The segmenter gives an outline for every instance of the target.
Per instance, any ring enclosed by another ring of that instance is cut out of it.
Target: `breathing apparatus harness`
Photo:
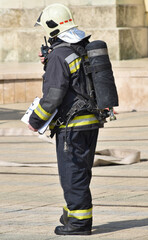
[[[97,40],[98,41],[88,42],[86,46],[77,43],[73,44],[62,42],[59,44],[49,49],[53,50],[60,47],[70,47],[81,59],[80,70],[81,74],[83,74],[85,78],[86,83],[87,93],[81,92],[77,86],[70,86],[70,91],[75,94],[78,99],[73,105],[69,111],[65,114],[60,115],[56,121],[55,127],[51,132],[50,138],[51,136],[52,138],[62,124],[66,125],[65,130],[65,144],[64,148],[66,152],[68,150],[67,135],[67,130],[69,122],[76,116],[87,111],[87,112],[94,113],[99,122],[99,126],[103,126],[106,121],[106,118],[110,116],[110,120],[115,120],[116,118],[113,112],[113,107],[118,105],[118,97],[115,84],[111,65],[108,54],[107,47],[106,43],[102,41]],[[81,83],[81,75],[80,77],[80,85]],[[47,48],[47,42],[46,45]]]
[[[85,48],[80,45],[76,44],[62,43],[54,47],[54,49],[60,47],[69,47],[73,49],[73,50],[81,59],[80,72],[81,70],[83,75],[84,74],[86,82],[87,89],[87,93],[81,93],[80,89],[75,86],[74,87],[70,86],[70,90],[77,96],[79,100],[75,103],[65,116],[61,116],[57,119],[55,127],[51,132],[51,138],[56,133],[60,125],[64,124],[66,125],[65,130],[65,135],[64,150],[68,152],[67,134],[67,130],[69,122],[76,116],[87,111],[95,115],[99,122],[100,127],[103,126],[106,121],[106,118],[110,116],[110,114],[109,110],[105,109],[99,109],[97,105],[95,92],[92,77],[92,71],[98,71],[105,70],[108,66],[101,68],[97,66],[94,66],[94,68],[91,67],[88,58],[86,58],[87,54],[87,52]]]

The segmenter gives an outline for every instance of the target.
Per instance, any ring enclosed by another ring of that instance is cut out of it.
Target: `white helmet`
[[[74,27],[77,27],[74,23],[72,15],[69,9],[65,6],[57,3],[55,4],[50,5],[43,10],[38,19],[35,25],[35,26],[40,25],[44,28],[48,35],[49,36],[52,38],[65,31],[70,29]]]

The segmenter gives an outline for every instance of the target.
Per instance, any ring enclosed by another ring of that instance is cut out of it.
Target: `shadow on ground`
[[[24,115],[26,111],[24,110],[13,109],[5,108],[0,108],[0,120],[17,120],[21,119],[23,115]]]
[[[120,231],[120,230],[133,228],[142,227],[148,226],[148,218],[144,218],[146,219],[134,220],[120,221],[114,222],[110,222],[106,224],[102,225],[96,226],[93,227],[93,234],[109,233],[112,232]]]

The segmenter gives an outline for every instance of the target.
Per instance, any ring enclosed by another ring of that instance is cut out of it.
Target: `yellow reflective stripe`
[[[47,112],[42,108],[40,104],[38,104],[37,108],[33,111],[43,120],[47,121],[51,115],[51,114]]]
[[[70,69],[71,68],[77,64],[79,64],[81,62],[81,58],[80,57],[74,60],[74,61],[69,64]]]
[[[68,127],[70,127],[83,126],[92,124],[99,123],[99,122],[96,118],[94,114],[92,114],[88,115],[78,116],[76,117],[71,121],[70,122],[68,125]],[[64,125],[60,126],[60,128],[65,128],[66,126],[67,125]]]
[[[98,120],[94,120],[96,121],[88,121],[77,123],[72,123],[68,125],[68,127],[72,127],[83,126],[93,124],[98,123]],[[61,126],[60,127],[60,128],[64,128],[67,126],[63,125]]]
[[[36,109],[34,111],[39,117],[41,119],[46,121],[46,117],[45,119],[40,112]]]
[[[79,214],[83,213],[81,214],[90,213],[91,212],[92,214],[92,208],[88,209],[82,210],[71,210],[73,211],[68,210],[68,212],[72,213],[70,214],[75,213],[81,213]]]
[[[62,207],[64,208],[64,210],[68,212],[69,211],[67,207],[66,206]]]
[[[70,72],[73,73],[75,72],[80,68],[81,58],[78,58],[76,59],[72,62],[69,64]]]
[[[40,104],[38,104],[38,106],[43,113],[49,117],[52,115],[46,111],[42,108]]]
[[[74,210],[70,211],[67,207],[64,207],[65,211],[69,212],[68,213],[68,217],[72,217],[76,218],[80,220],[91,218],[92,218],[92,208],[88,209],[80,210]]]

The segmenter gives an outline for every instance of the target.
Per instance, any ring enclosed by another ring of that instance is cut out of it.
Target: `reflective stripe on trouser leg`
[[[78,219],[81,220],[92,218],[92,208],[88,209],[80,210],[74,210],[70,211],[67,207],[64,207],[64,210],[67,211],[68,215],[68,217],[73,217]]]
[[[68,135],[69,151],[65,153],[63,149],[64,143],[65,132],[61,132],[56,135],[56,143],[58,163],[59,174],[61,182],[62,187],[64,192],[64,195],[67,205],[69,221],[72,224],[76,226],[86,226],[90,227],[92,223],[92,213],[90,209],[92,208],[92,200],[90,191],[89,186],[91,179],[91,170],[93,163],[98,131],[97,129],[94,130],[74,132],[68,132],[67,135]],[[86,210],[89,213],[85,213]]]

